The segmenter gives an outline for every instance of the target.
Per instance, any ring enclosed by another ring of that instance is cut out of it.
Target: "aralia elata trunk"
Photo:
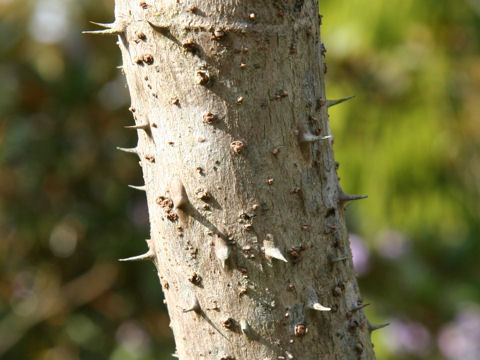
[[[131,109],[135,122],[130,128],[138,132],[138,143],[134,148],[120,149],[138,155],[146,184],[131,186],[146,193],[152,235],[145,254],[123,260],[151,260],[155,263],[167,303],[179,359],[205,359],[375,359],[369,334],[373,328],[363,314],[363,304],[354,273],[344,216],[344,204],[364,197],[345,194],[340,188],[332,148],[333,140],[328,121],[327,108],[349,99],[327,100],[324,87],[324,47],[320,40],[318,1],[199,0],[195,1],[156,0],[144,1],[116,0],[115,21],[96,33],[117,35],[132,101]]]

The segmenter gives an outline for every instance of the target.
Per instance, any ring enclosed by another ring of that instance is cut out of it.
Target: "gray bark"
[[[154,0],[144,1],[116,0],[116,20],[103,32],[118,35],[138,136],[138,145],[130,151],[138,154],[143,172],[148,205],[151,228],[148,252],[142,258],[154,260],[166,299],[179,359],[374,359],[368,323],[361,309],[362,302],[352,264],[344,215],[344,202],[359,198],[344,194],[339,185],[332,148],[333,140],[328,120],[324,83],[323,47],[320,39],[317,1],[284,1],[222,0],[194,1]]]

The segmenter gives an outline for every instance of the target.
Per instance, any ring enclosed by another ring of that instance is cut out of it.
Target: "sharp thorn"
[[[147,22],[151,27],[157,31],[162,33],[163,32],[168,32],[169,30],[169,26],[167,25],[155,24],[148,20],[147,21]]]
[[[175,178],[172,183],[171,186],[170,191],[173,203],[175,207],[175,208],[180,209],[185,208],[188,204],[188,197],[184,186],[182,182],[177,178]]]
[[[240,327],[242,332],[249,340],[252,339],[253,336],[251,327],[247,320],[241,319],[240,322]]]
[[[273,235],[267,233],[267,237],[270,239],[265,239],[263,242],[264,252],[266,257],[268,258],[272,258],[286,262],[288,262],[288,261],[281,252],[281,250],[277,247],[276,247],[274,242],[273,239]]]
[[[120,31],[115,29],[107,29],[103,30],[99,30],[87,31],[82,31],[83,34],[102,35],[118,35],[124,32],[122,31],[124,30]]]
[[[336,105],[347,101],[355,97],[356,96],[350,96],[341,99],[333,100],[327,100],[327,107],[335,106]]]
[[[124,152],[137,154],[138,156],[138,150],[135,146],[135,148],[128,148],[116,147],[116,149]]]
[[[308,308],[310,308],[317,311],[331,311],[331,308],[327,307],[324,306],[319,303],[314,303]]]
[[[330,263],[334,263],[344,261],[348,259],[347,255],[342,257],[334,257],[330,258]]]
[[[225,269],[226,263],[230,255],[231,251],[230,247],[226,242],[226,241],[219,236],[217,236],[216,235],[214,244],[215,248],[215,254],[216,256],[220,261],[223,269]]]
[[[339,185],[338,184],[337,196],[338,202],[341,203],[345,203],[349,201],[358,200],[363,199],[369,197],[366,195],[355,195],[345,194]]]
[[[195,297],[193,304],[189,308],[185,309],[183,309],[183,313],[187,313],[193,311],[197,313],[200,313],[201,308],[197,298]]]
[[[356,195],[346,194],[342,192],[342,193],[339,194],[338,198],[339,202],[345,202],[357,200],[368,198],[368,196],[366,195]]]
[[[92,24],[97,25],[104,28],[110,29],[114,27],[115,23],[102,23],[90,21],[88,21]]]
[[[124,262],[129,261],[138,261],[149,260],[153,260],[155,257],[154,253],[150,250],[149,250],[145,253],[140,255],[127,258],[119,259],[118,261]]]
[[[306,129],[305,127],[300,125],[294,132],[298,137],[298,141],[301,143],[306,143],[319,141],[323,140],[332,139],[332,135],[322,136],[318,136],[311,133],[310,130]]]
[[[319,301],[318,296],[313,286],[309,285],[306,289],[306,304],[307,308],[317,311],[331,311],[331,308],[321,305]]]
[[[106,23],[102,23],[90,22],[94,24],[106,28],[103,30],[84,31],[81,33],[88,34],[111,35],[119,35],[125,32],[126,27],[126,23],[122,21],[123,22],[117,22],[108,24]]]
[[[146,189],[145,185],[140,186],[128,185],[128,187],[129,187],[136,190],[142,191],[146,191]]]
[[[193,311],[197,312],[195,308],[193,307],[187,309],[183,309],[183,313],[187,313]]]
[[[149,124],[142,124],[138,125],[134,125],[128,126],[124,126],[124,128],[129,129],[139,129],[148,130],[149,128]]]
[[[331,135],[323,136],[316,136],[312,134],[308,133],[302,133],[299,137],[299,141],[302,142],[315,142],[317,141],[331,139],[332,137]]]
[[[379,325],[372,325],[367,319],[367,325],[369,333],[372,333],[373,331],[381,329],[389,325],[390,325],[390,323],[386,323]]]
[[[371,304],[366,303],[368,304],[365,304],[353,307],[350,311],[353,312],[359,311],[360,310],[370,305]]]

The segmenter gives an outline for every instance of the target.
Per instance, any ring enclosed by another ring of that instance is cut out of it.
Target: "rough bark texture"
[[[166,298],[179,359],[374,359],[367,321],[361,309],[362,301],[354,274],[343,211],[345,202],[352,199],[340,189],[333,155],[324,85],[323,45],[320,40],[318,1],[285,0],[281,1],[226,0],[193,1],[155,0],[144,1],[116,0],[116,21],[104,32],[118,34],[139,140],[134,152],[138,154],[144,177],[151,227],[150,251],[144,257],[154,259]]]

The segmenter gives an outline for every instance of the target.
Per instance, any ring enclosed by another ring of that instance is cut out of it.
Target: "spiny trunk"
[[[125,73],[132,98],[132,108],[139,140],[136,147],[130,151],[138,154],[143,172],[148,205],[151,228],[148,252],[142,258],[154,260],[167,302],[179,359],[374,359],[368,323],[361,309],[362,301],[354,274],[343,211],[345,202],[361,198],[344,194],[339,185],[332,148],[333,141],[328,122],[327,107],[336,103],[326,100],[324,88],[324,48],[320,40],[318,1],[289,1],[217,0],[183,2],[170,0],[131,1],[116,0],[116,21],[103,32],[118,35]]]

